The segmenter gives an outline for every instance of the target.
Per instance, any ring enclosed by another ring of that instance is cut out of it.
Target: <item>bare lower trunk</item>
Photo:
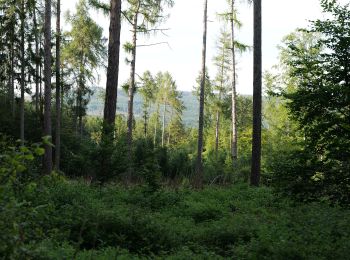
[[[37,28],[38,28],[36,16],[36,9],[34,8],[33,18],[34,22],[34,27],[35,46],[35,65],[36,63],[35,72],[35,108],[36,114],[39,114],[39,58],[40,60],[39,53],[39,43],[38,32]]]
[[[11,99],[10,97],[11,103],[12,117],[14,120],[15,116],[15,96],[14,87],[15,89],[14,82],[14,48],[14,42],[13,35],[12,33],[11,48],[11,82]]]
[[[154,128],[154,138],[153,143],[154,141],[154,146],[156,146],[157,136],[158,118],[159,120],[159,104],[157,104],[156,119],[155,125]]]
[[[204,118],[204,100],[205,92],[204,94],[205,89],[206,69],[206,49],[207,27],[207,5],[208,1],[204,0],[204,6],[203,25],[204,29],[203,32],[203,38],[202,61],[202,71],[201,75],[200,94],[200,102],[199,115],[198,138],[198,143],[196,167],[195,176],[193,182],[194,187],[199,188],[203,187],[203,164],[202,160],[203,144],[203,140]]]
[[[43,121],[42,119],[44,111],[43,102],[43,96],[42,79],[42,65],[40,61],[39,68],[39,79],[40,77],[39,86],[39,103],[40,113],[40,117],[41,121]]]
[[[262,46],[261,31],[262,27],[261,20],[261,0],[255,0],[254,3],[254,75],[253,98],[253,129],[252,152],[251,182],[251,185],[255,186],[259,186],[260,179],[261,163],[261,132],[262,116],[261,112],[262,106]]]
[[[24,108],[25,102],[24,98],[25,90],[25,43],[24,26],[25,19],[24,0],[22,0],[21,7],[21,96],[20,117],[20,134],[21,144],[24,145]]]
[[[144,138],[147,138],[148,122],[148,113],[149,115],[148,108],[148,104],[147,102],[147,106],[144,111]]]
[[[130,181],[132,177],[133,172],[132,161],[133,155],[132,151],[133,133],[133,104],[134,98],[135,84],[135,80],[136,58],[136,52],[137,36],[138,14],[138,10],[135,14],[133,24],[133,28],[132,51],[132,59],[131,63],[130,80],[128,95],[128,116],[127,125],[128,129],[127,134],[128,152],[129,158],[129,163],[127,181]]]
[[[216,120],[215,137],[215,149],[216,159],[218,158],[219,144],[219,136],[220,120],[220,113],[218,109],[217,111],[216,116]]]
[[[162,124],[162,141],[161,143],[163,148],[164,146],[165,133],[166,115],[166,101],[164,101],[163,109]]]
[[[169,146],[170,145],[171,133],[171,124],[169,124],[168,131],[168,136],[167,145]],[[171,110],[170,119],[172,119],[174,111],[173,110],[172,108]]]
[[[60,170],[60,156],[61,136],[61,85],[60,64],[60,41],[61,37],[60,22],[60,0],[57,0],[57,9],[56,30],[56,127],[55,148],[55,170],[58,171]]]
[[[232,102],[231,100],[232,106],[231,116],[232,124],[232,135],[231,154],[233,165],[237,160],[238,154],[238,150],[237,117],[237,104],[236,83],[236,68],[235,47],[235,37],[234,16],[234,6],[235,2],[236,1],[232,0],[231,5],[231,37],[232,59],[232,90],[231,88],[232,94]]]
[[[118,81],[119,67],[120,41],[121,19],[121,0],[111,0],[110,19],[109,34],[108,57],[107,77],[106,88],[105,104],[104,109],[104,118],[103,133],[106,138],[114,139],[114,133],[117,102]]]
[[[44,43],[44,71],[45,93],[44,120],[44,135],[48,137],[52,137],[51,122],[51,0],[45,0],[45,20]],[[50,144],[45,144],[44,166],[44,170],[45,174],[50,174],[52,170],[52,148]]]

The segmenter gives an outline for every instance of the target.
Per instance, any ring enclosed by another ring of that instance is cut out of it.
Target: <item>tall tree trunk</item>
[[[51,120],[51,0],[45,0],[45,19],[44,42],[44,73],[45,91],[44,122],[44,135],[47,136],[52,137]],[[52,170],[52,148],[50,144],[45,144],[44,167],[44,174],[50,174]]]
[[[60,21],[61,11],[60,13],[61,5],[60,0],[57,0],[57,4],[56,33],[56,126],[55,149],[55,170],[58,171],[60,170],[60,157],[61,135],[61,85],[60,64],[61,66],[60,57],[60,46],[61,36]]]
[[[235,0],[231,0],[231,39],[232,61],[232,90],[231,88],[232,94],[231,100],[232,106],[231,114],[232,126],[232,135],[231,154],[233,165],[237,160],[238,154],[238,150],[237,117],[237,104],[236,83],[236,66],[235,45],[235,35],[234,14],[235,10],[234,9],[235,4]]]
[[[38,28],[36,14],[36,7],[34,7],[33,14],[34,29],[35,45],[35,65],[36,63],[35,72],[35,109],[37,116],[39,113],[39,58],[40,60],[39,53],[39,45]]]
[[[40,119],[43,127],[43,116],[44,112],[43,101],[43,96],[42,79],[42,74],[43,72],[41,58],[40,56],[39,71],[39,79],[40,77],[39,86],[39,101],[40,115]],[[40,42],[40,44],[40,50],[42,47]]]
[[[161,141],[162,147],[164,147],[165,131],[166,111],[166,100],[164,100],[163,110],[162,121],[162,143]]]
[[[220,108],[217,109],[216,120],[216,129],[215,133],[216,137],[215,144],[216,160],[218,158],[219,146],[220,125]],[[221,75],[219,97],[219,105],[221,105],[222,94],[224,82],[224,73],[225,59],[224,61],[226,47],[223,44],[222,53],[222,57],[223,57],[221,65]]]
[[[25,24],[24,26],[25,20],[25,5],[24,0],[22,0],[21,3],[21,54],[21,96],[20,117],[20,134],[21,144],[24,145],[24,111],[25,101],[24,97],[25,91],[25,34],[24,30]]]
[[[149,101],[147,100],[145,101],[144,114],[144,138],[147,138],[148,124],[149,107]]]
[[[127,181],[130,181],[133,173],[132,165],[133,163],[132,149],[133,135],[133,104],[134,100],[135,82],[136,57],[136,51],[137,37],[138,17],[138,13],[140,5],[139,1],[139,5],[135,14],[133,22],[133,28],[132,51],[132,58],[131,63],[130,78],[128,94],[128,104],[127,135],[127,141],[128,147],[129,163]]]
[[[254,73],[253,96],[253,129],[252,152],[251,180],[251,185],[255,186],[259,186],[260,179],[261,163],[261,136],[262,114],[262,49],[262,38],[261,5],[261,0],[255,0],[254,3]]]
[[[174,111],[173,112],[173,108],[171,108],[170,121],[169,120],[168,132],[167,145],[170,146],[171,132],[171,125],[170,123],[172,119]]]
[[[219,136],[220,120],[220,115],[219,108],[216,113],[216,120],[215,137],[215,151],[216,159],[218,158],[219,144]]]
[[[157,135],[158,120],[159,118],[159,103],[157,103],[156,119],[154,129],[154,137],[153,144],[154,142],[154,147],[156,147]]]
[[[110,2],[111,6],[110,13],[109,39],[108,52],[108,60],[107,75],[106,90],[104,112],[104,118],[103,133],[105,137],[113,139],[114,135],[113,134],[115,126],[115,122],[117,103],[118,80],[119,68],[120,44],[121,18],[121,0],[111,0]]]
[[[193,183],[194,187],[199,188],[203,187],[203,163],[202,161],[203,143],[204,117],[204,100],[205,94],[206,68],[206,52],[207,30],[207,12],[208,0],[204,0],[204,6],[203,25],[204,29],[203,30],[203,38],[202,61],[202,71],[201,75],[200,94],[200,101],[199,116],[198,139],[197,155],[196,168],[195,175]]]
[[[11,80],[11,94],[10,92],[11,98],[10,96],[11,103],[12,117],[14,120],[15,116],[15,93],[14,88],[15,90],[14,79],[14,57],[14,36],[12,31],[11,36],[11,76],[10,74]]]

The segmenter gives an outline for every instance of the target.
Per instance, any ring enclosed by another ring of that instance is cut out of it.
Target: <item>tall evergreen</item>
[[[251,179],[250,178],[251,185],[255,186],[259,186],[261,169],[261,138],[262,116],[262,37],[262,30],[261,7],[261,0],[254,0],[254,57],[253,94],[253,119],[252,152]]]

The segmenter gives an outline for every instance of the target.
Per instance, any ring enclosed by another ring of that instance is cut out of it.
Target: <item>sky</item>
[[[202,18],[203,14],[203,0],[175,0],[175,6],[168,11],[171,17],[159,28],[167,28],[166,36],[160,33],[147,38],[138,37],[138,45],[162,42],[167,42],[168,44],[157,45],[149,47],[141,47],[137,48],[136,72],[139,76],[148,69],[154,74],[160,71],[169,71],[173,76],[179,89],[185,91],[192,91],[201,67],[202,38],[203,28]],[[262,4],[262,30],[263,71],[268,70],[278,62],[278,46],[283,38],[297,28],[304,28],[308,26],[309,21],[324,17],[318,0],[264,0]],[[216,69],[211,63],[216,52],[216,44],[223,22],[218,21],[217,14],[224,12],[227,8],[227,0],[208,0],[208,12],[207,65],[211,79],[215,77]],[[237,89],[239,94],[252,94],[253,69],[253,53],[251,51],[238,56],[238,82]],[[237,33],[237,37],[240,42],[253,46],[253,6],[250,6],[243,1],[237,0],[238,17],[244,26]],[[128,80],[130,67],[125,63],[125,55],[122,51],[120,61],[119,86]],[[104,35],[108,39],[108,28],[109,24],[108,17],[94,11],[90,14],[98,24],[104,28]],[[77,0],[62,0],[62,12],[69,10],[73,14]],[[122,44],[131,39],[130,30],[127,24],[123,22],[121,40]],[[106,72],[101,68],[99,86],[105,88]],[[64,25],[62,29],[68,29],[68,25]]]

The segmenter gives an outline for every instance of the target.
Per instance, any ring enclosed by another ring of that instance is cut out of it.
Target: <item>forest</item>
[[[214,17],[208,18],[209,0],[200,0],[202,9],[191,11],[200,13],[202,28],[200,65],[197,75],[192,75],[197,84],[190,91],[181,90],[174,75],[168,71],[152,72],[152,60],[145,61],[150,69],[140,72],[139,47],[146,47],[139,40],[143,37],[151,38],[172,29],[163,27],[179,0],[77,0],[75,7],[67,12],[62,11],[63,0],[0,0],[0,259],[316,259],[349,259],[350,247],[350,4],[340,0],[318,0],[322,13],[318,19],[310,20],[305,28],[296,28],[282,39],[278,47],[278,61],[272,68],[263,71],[264,46],[261,41],[265,30],[262,0],[248,0],[243,3],[233,0],[220,0],[227,7]],[[250,82],[253,95],[243,95],[237,91],[240,55],[252,51],[251,67],[254,71]],[[238,8],[243,4],[247,5],[253,17],[252,46],[239,40],[240,28],[248,22]],[[104,37],[105,29],[97,21],[96,14],[103,15],[109,22],[108,38]],[[215,57],[208,57],[208,43],[216,36]],[[120,68],[129,69],[128,80],[124,83],[120,78]],[[221,29],[214,33],[208,29],[208,22],[219,24]],[[107,79],[104,86],[99,85],[101,74]],[[126,42],[121,41],[124,31],[129,32]]]

